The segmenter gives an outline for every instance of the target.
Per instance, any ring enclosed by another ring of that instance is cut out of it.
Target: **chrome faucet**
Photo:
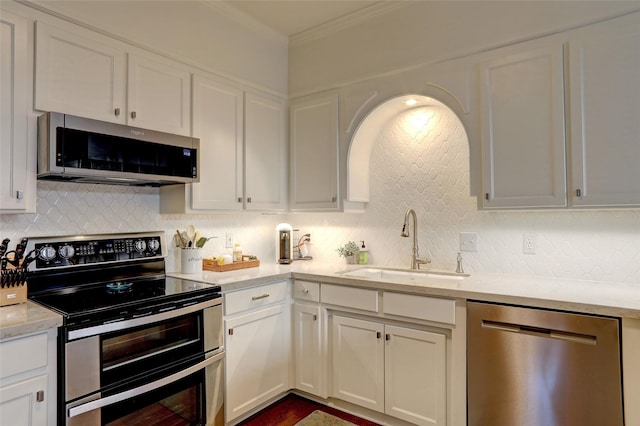
[[[419,269],[420,264],[427,264],[431,263],[431,260],[427,258],[420,258],[418,251],[419,250],[417,236],[418,232],[417,225],[417,218],[416,214],[414,210],[410,208],[406,211],[404,221],[403,227],[401,233],[402,237],[410,237],[409,228],[409,215],[411,215],[413,219],[413,243],[412,256],[411,269]]]

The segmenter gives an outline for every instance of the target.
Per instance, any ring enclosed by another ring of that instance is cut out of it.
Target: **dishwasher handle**
[[[500,322],[488,320],[482,320],[482,328],[505,332],[509,332],[554,339],[590,345],[597,345],[597,337],[592,335],[583,334],[545,328],[535,327],[527,325]]]

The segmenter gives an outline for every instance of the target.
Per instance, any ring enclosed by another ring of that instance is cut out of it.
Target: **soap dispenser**
[[[362,244],[359,250],[358,255],[358,263],[361,264],[368,264],[369,260],[369,255],[368,250],[365,246],[365,245],[364,241],[361,241]]]

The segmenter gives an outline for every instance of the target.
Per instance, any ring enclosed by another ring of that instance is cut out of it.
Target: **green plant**
[[[359,252],[359,248],[357,244],[352,241],[347,242],[347,243],[340,247],[336,250],[342,258],[343,257],[347,258],[346,257],[354,255],[358,253]]]

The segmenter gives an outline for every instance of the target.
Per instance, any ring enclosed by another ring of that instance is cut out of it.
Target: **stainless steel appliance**
[[[278,259],[278,263],[283,264],[288,264],[293,262],[293,229],[290,224],[282,223],[276,227],[276,248]]]
[[[58,355],[58,425],[223,425],[223,375],[222,300],[220,287],[192,281],[167,277],[165,273],[166,240],[163,232],[148,233],[41,238],[30,238],[27,249],[34,249],[39,256],[29,266],[29,298],[62,314],[65,322],[59,330]]]
[[[623,415],[619,318],[615,318],[468,301],[468,426],[572,426],[597,425],[620,426],[624,424]]]
[[[198,182],[198,161],[199,139],[138,128],[52,112],[47,112],[38,118],[38,179],[63,180],[79,182],[147,186],[158,186],[181,183]]]

